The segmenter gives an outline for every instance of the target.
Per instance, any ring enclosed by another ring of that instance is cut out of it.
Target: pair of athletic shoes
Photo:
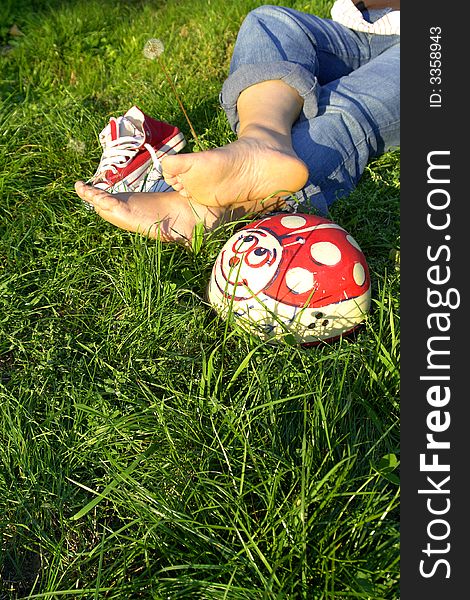
[[[103,152],[97,170],[87,183],[111,193],[128,192],[163,192],[173,190],[163,179],[160,160],[165,156],[177,153],[187,144],[183,134],[177,127],[151,117],[142,112],[137,106],[134,106],[121,117],[111,117],[108,124],[99,135],[99,139]],[[87,208],[94,209],[91,204],[85,203]]]

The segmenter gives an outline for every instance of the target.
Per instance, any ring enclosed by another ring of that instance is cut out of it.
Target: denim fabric
[[[318,212],[325,214],[328,206],[338,198],[351,192],[357,184],[369,159],[399,145],[400,115],[400,36],[374,35],[353,31],[332,20],[278,6],[262,6],[249,13],[240,28],[231,62],[229,75],[222,88],[220,101],[234,132],[238,130],[237,100],[240,93],[248,87],[262,81],[280,79],[296,89],[304,100],[303,109],[292,130],[292,141],[296,153],[309,167],[309,180],[304,188],[296,194],[297,201],[315,207]],[[372,23],[385,13],[381,11],[369,11],[368,18]]]

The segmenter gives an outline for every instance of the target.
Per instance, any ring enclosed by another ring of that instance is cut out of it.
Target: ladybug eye
[[[258,268],[263,266],[271,260],[276,255],[275,250],[273,251],[263,247],[258,247],[245,254],[245,263],[249,266],[253,268]]]
[[[250,251],[257,246],[258,242],[258,238],[253,235],[249,235],[245,236],[240,236],[235,242],[232,247],[232,251],[235,253],[244,253]]]

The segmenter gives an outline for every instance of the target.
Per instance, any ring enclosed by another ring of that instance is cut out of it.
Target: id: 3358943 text
[[[442,29],[438,26],[433,26],[429,28],[429,83],[430,87],[429,100],[429,106],[432,108],[441,108],[442,104],[442,46],[441,42],[442,38]]]

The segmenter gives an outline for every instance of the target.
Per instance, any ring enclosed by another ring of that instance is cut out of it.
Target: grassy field
[[[146,39],[157,36],[165,45],[164,58],[202,145],[208,149],[235,139],[218,107],[218,92],[226,74],[236,34],[245,13],[259,4],[253,0],[133,0],[2,0],[0,22],[0,598],[227,599],[397,599],[399,574],[398,455],[399,379],[399,153],[390,153],[369,165],[356,192],[332,207],[330,217],[349,231],[360,244],[368,260],[373,284],[372,310],[356,339],[308,349],[285,345],[273,347],[235,331],[213,313],[204,298],[212,263],[236,225],[225,225],[194,251],[153,241],[117,229],[87,212],[73,192],[73,181],[92,175],[100,155],[97,135],[111,115],[122,114],[135,103],[146,112],[180,126],[192,151],[195,142],[177,101],[161,71],[141,55]],[[285,0],[282,4],[327,16],[331,2]]]

